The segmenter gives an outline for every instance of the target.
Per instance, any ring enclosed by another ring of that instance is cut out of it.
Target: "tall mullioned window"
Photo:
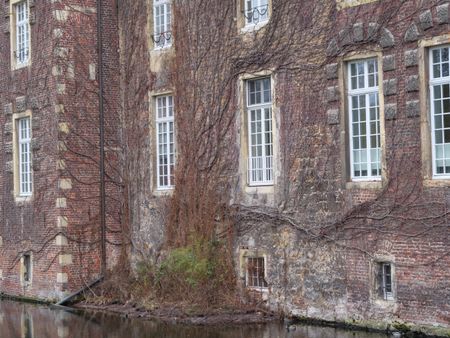
[[[381,139],[380,122],[379,99],[378,66],[376,59],[354,61],[348,64],[348,93],[349,111],[350,159],[351,177],[353,181],[362,180],[376,180],[381,178]]]
[[[450,69],[450,63],[449,58],[450,50],[450,46],[444,46],[437,48],[430,49],[430,88],[432,139],[433,169],[433,176],[443,178],[450,178]]]
[[[18,141],[18,158],[19,190],[19,196],[31,196],[33,183],[31,144],[31,121],[30,117],[26,117],[17,120]]]
[[[14,5],[15,17],[15,46],[14,55],[16,59],[16,66],[26,65],[29,61],[30,39],[29,16],[29,10],[27,1],[23,1],[18,3]]]
[[[248,160],[248,179],[249,185],[269,185],[273,184],[273,142],[272,119],[272,105],[271,80],[268,76],[267,78],[248,80],[246,84],[247,88],[247,108],[249,157]]]
[[[174,111],[173,96],[168,95],[166,96],[160,96],[156,98],[156,117],[157,151],[157,188],[161,190],[173,188],[174,184],[175,149]]]
[[[267,21],[269,18],[269,5],[268,0],[245,0],[245,13],[244,13],[246,20],[246,25],[255,25]]]
[[[170,47],[172,43],[171,14],[171,0],[154,0],[153,14],[154,16],[154,30],[153,39],[155,44],[155,48],[161,48]]]

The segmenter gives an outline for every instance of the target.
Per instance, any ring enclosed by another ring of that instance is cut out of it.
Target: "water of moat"
[[[0,300],[0,338],[75,338],[81,337],[94,338],[145,338],[149,337],[178,338],[300,338],[386,338],[386,335],[373,333],[347,331],[339,329],[308,326],[297,326],[295,331],[287,331],[284,325],[280,323],[273,323],[261,325],[244,325],[232,327],[194,327],[179,325],[175,325],[137,319],[129,319],[119,316],[102,313],[80,312],[75,313],[40,305]]]

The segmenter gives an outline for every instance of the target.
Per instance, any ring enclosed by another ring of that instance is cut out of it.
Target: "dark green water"
[[[306,338],[386,338],[386,335],[361,332],[353,332],[327,328],[304,326],[297,326],[295,331],[287,332],[284,326],[278,322],[266,325],[230,327],[194,327],[164,324],[155,322],[135,319],[131,320],[118,316],[101,313],[87,313],[77,314],[40,305],[28,304],[2,300],[0,304],[0,338],[73,338],[83,337],[90,338],[141,338],[154,337],[177,338]]]

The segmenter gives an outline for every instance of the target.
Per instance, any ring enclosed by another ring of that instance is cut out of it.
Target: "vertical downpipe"
[[[98,63],[99,104],[99,139],[100,157],[99,161],[100,179],[100,210],[101,242],[101,272],[102,276],[105,276],[106,270],[106,213],[105,203],[106,205],[105,196],[105,167],[104,132],[104,102],[103,61],[103,49],[102,26],[102,0],[97,0],[97,41]]]

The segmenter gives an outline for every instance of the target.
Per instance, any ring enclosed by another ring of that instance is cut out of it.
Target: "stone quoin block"
[[[449,23],[449,4],[447,3],[441,5],[436,7],[436,20],[438,24],[444,24]]]
[[[413,100],[415,101],[407,101],[406,104],[406,114],[408,118],[418,117],[420,114],[420,102],[417,100]]]
[[[421,25],[422,30],[426,30],[432,27],[433,27],[433,21],[432,14],[431,10],[426,10],[426,11],[420,14],[419,17],[420,27]]]
[[[418,40],[420,35],[416,24],[414,23],[412,23],[407,30],[405,34],[404,39],[407,42],[413,42]]]
[[[414,50],[409,50],[405,52],[405,65],[406,67],[410,67],[417,66],[418,64],[418,50],[416,49],[412,49]]]
[[[391,120],[396,118],[397,112],[397,104],[393,103],[391,104],[386,104],[385,107],[385,119],[387,120]]]
[[[338,77],[338,64],[336,63],[332,63],[334,64],[330,64],[326,65],[325,70],[327,78],[328,79],[337,79]]]
[[[338,86],[331,86],[333,87],[328,87],[326,90],[326,98],[327,102],[333,102],[339,100],[339,90]]]
[[[413,76],[408,76],[406,80],[405,88],[407,92],[412,92],[419,91],[419,85],[420,87],[419,80],[419,76],[417,75],[411,75]]]
[[[384,80],[383,83],[383,91],[385,96],[389,96],[397,94],[397,79],[390,79],[388,80]]]
[[[388,56],[383,56],[383,71],[390,71],[395,70],[396,66],[395,56],[393,55],[386,55]]]
[[[353,26],[353,41],[356,42],[362,42],[364,39],[364,24],[362,23],[355,23]]]
[[[387,48],[391,47],[395,45],[395,39],[393,34],[387,29],[383,27],[381,30],[380,38],[379,42],[382,48]]]
[[[339,109],[331,109],[327,111],[327,123],[330,125],[334,125],[339,124],[339,117],[340,119]]]
[[[20,96],[22,97],[17,97],[15,101],[15,109],[18,113],[26,111],[26,97],[24,96]]]

